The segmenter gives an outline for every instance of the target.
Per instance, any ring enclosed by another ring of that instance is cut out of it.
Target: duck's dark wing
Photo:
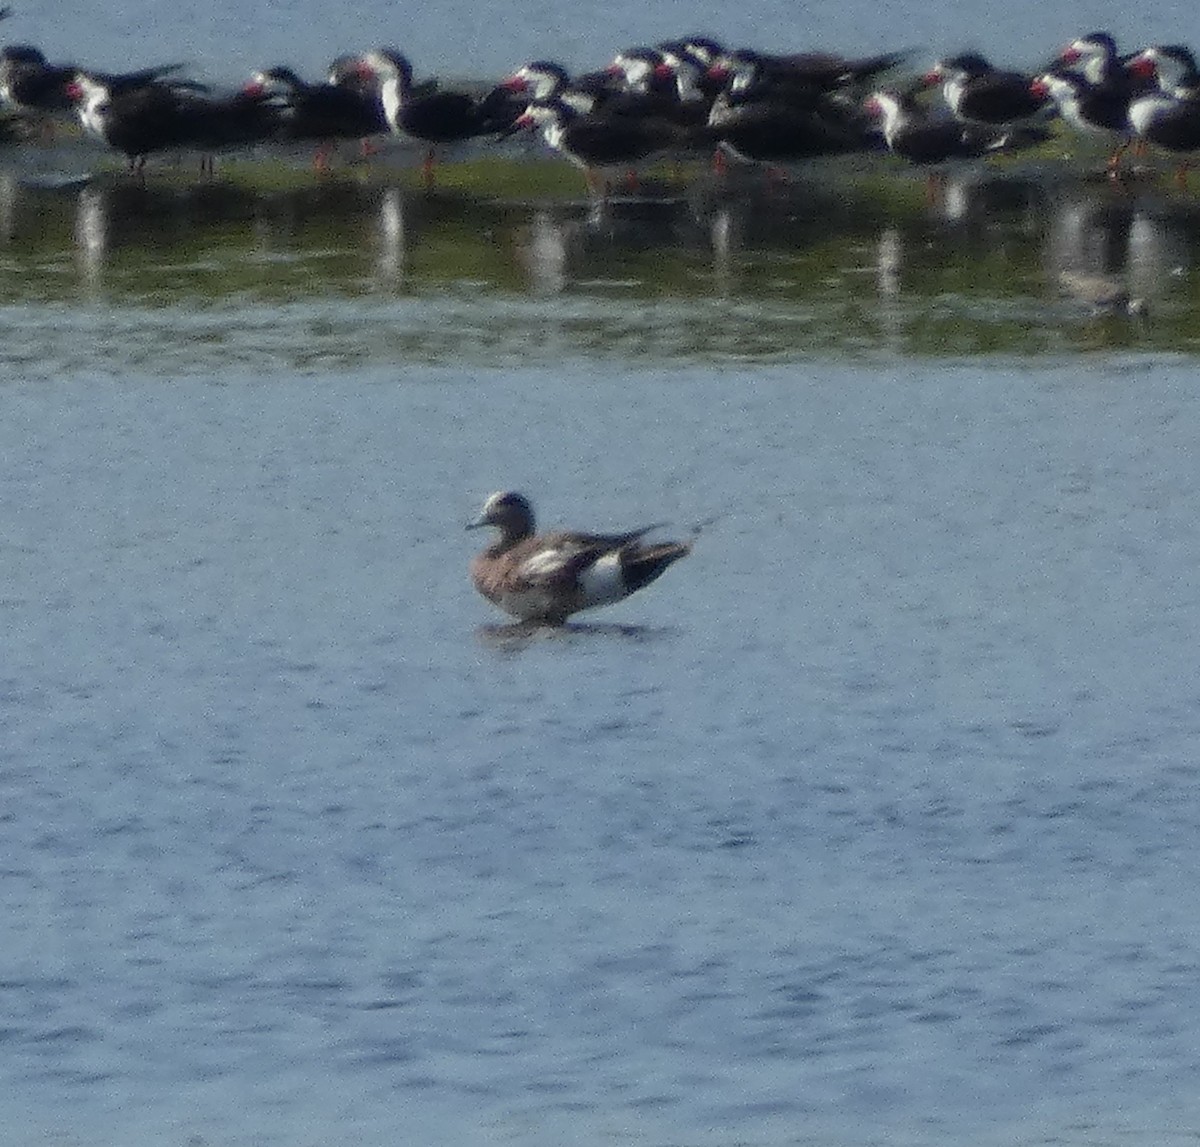
[[[589,549],[595,548],[604,551],[617,549],[636,541],[652,531],[663,528],[668,523],[658,522],[628,532],[613,534],[597,534],[578,532],[565,532],[545,536],[566,545],[572,545]]]
[[[513,575],[525,587],[553,588],[573,585],[578,574],[605,556],[635,545],[645,534],[662,527],[660,523],[619,534],[603,535],[564,531],[546,534],[530,539],[511,552],[509,558]]]

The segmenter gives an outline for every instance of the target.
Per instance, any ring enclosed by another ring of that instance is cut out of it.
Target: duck
[[[537,534],[533,507],[527,496],[514,491],[496,491],[487,498],[479,517],[466,528],[494,527],[500,537],[471,561],[471,579],[479,593],[506,613],[525,623],[561,626],[576,612],[616,603],[657,580],[669,566],[692,552],[692,541],[644,542],[645,536],[659,526],[653,525],[618,534],[596,534],[562,531]]]

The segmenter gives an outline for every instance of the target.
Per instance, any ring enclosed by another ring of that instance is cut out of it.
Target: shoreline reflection
[[[505,201],[339,179],[291,190],[255,191],[220,180],[186,189],[101,180],[52,188],[27,185],[9,174],[0,178],[0,242],[13,269],[0,303],[96,301],[182,306],[294,302],[375,294],[423,297],[451,290],[486,298],[638,301],[646,322],[646,304],[721,305],[735,318],[746,307],[766,308],[757,326],[765,338],[747,340],[745,354],[772,354],[770,332],[792,345],[929,353],[1053,347],[1070,324],[1088,316],[1063,306],[1079,294],[1070,284],[1108,280],[1115,293],[1149,301],[1157,317],[1149,345],[1191,345],[1197,310],[1195,270],[1200,252],[1200,204],[1153,189],[1137,193],[1082,181],[1054,186],[1020,176],[944,180],[936,200],[886,200],[869,187],[820,185],[810,180],[766,188],[702,186],[692,197],[628,197],[603,204]]]

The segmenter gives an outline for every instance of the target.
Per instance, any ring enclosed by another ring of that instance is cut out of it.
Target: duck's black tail
[[[629,594],[653,582],[674,562],[690,553],[692,548],[692,542],[666,542],[657,544],[630,547],[622,554],[621,567],[624,581]]]

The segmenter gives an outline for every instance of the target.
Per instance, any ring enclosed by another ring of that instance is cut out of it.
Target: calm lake
[[[0,1125],[15,1144],[306,1147],[348,1144],[862,1145],[1184,1143],[1200,1129],[1200,926],[1193,906],[1200,826],[1200,321],[1197,201],[1150,180],[1130,190],[1014,172],[953,183],[928,202],[918,179],[888,191],[823,169],[778,188],[690,184],[596,208],[577,198],[413,190],[412,179],[340,177],[274,191],[156,175],[146,186],[24,166],[0,180],[0,610],[5,638],[0,675]],[[666,537],[709,519],[691,556],[642,593],[563,630],[516,637],[467,580],[479,536],[462,530],[491,489],[526,491],[547,523],[608,530],[666,520]],[[1118,278],[1149,314],[1101,313],[1063,287],[1062,272]]]

